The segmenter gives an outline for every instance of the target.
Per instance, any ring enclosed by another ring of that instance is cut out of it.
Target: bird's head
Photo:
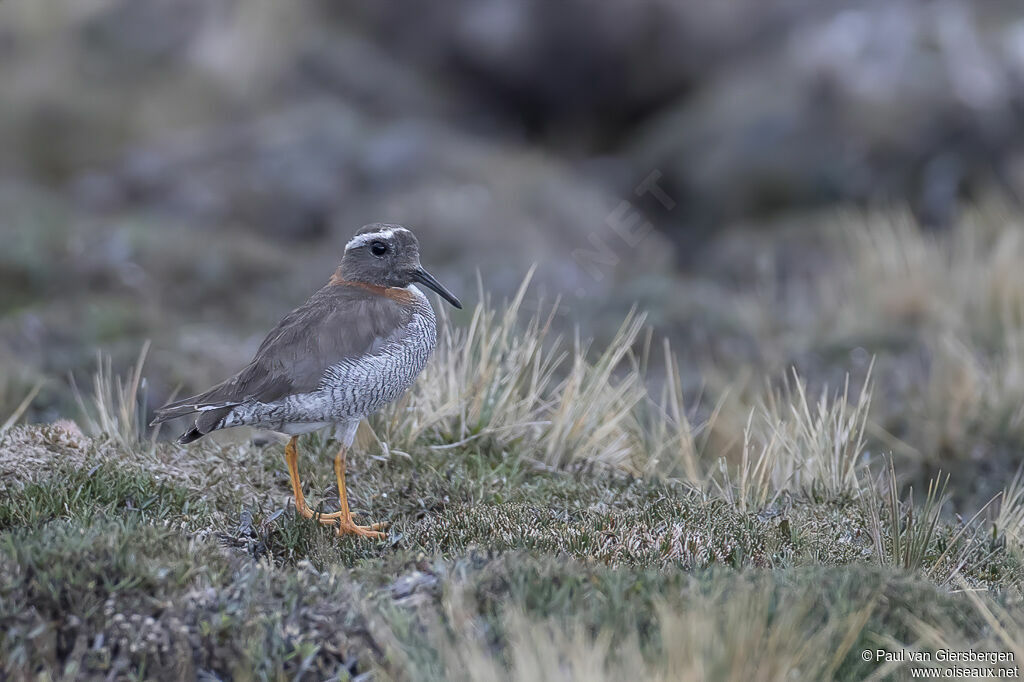
[[[348,243],[337,276],[346,281],[363,283],[384,287],[405,287],[414,283],[423,284],[437,293],[456,308],[462,309],[461,301],[423,268],[420,262],[419,242],[411,231],[400,225],[377,223],[362,227]]]

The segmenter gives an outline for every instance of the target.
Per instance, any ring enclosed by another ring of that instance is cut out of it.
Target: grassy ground
[[[358,517],[392,524],[386,542],[343,538],[294,514],[282,448],[244,434],[179,448],[145,431],[143,364],[119,380],[105,364],[80,394],[77,421],[18,426],[31,385],[5,394],[0,454],[0,677],[68,679],[613,679],[754,680],[907,678],[909,664],[862,658],[862,651],[992,650],[1024,656],[1024,480],[1013,476],[1021,435],[1023,283],[1014,257],[1024,250],[1015,228],[988,218],[942,238],[924,237],[896,220],[833,234],[846,260],[799,291],[772,275],[730,294],[722,283],[679,290],[678,307],[730,300],[708,324],[721,352],[704,355],[696,340],[681,359],[646,336],[644,320],[631,315],[608,341],[591,347],[559,334],[550,308],[524,309],[524,291],[503,309],[484,302],[460,325],[443,319],[437,356],[408,398],[370,421],[350,458],[349,493]],[[336,444],[311,436],[301,442],[300,468],[310,503],[332,512],[336,494],[331,462]],[[757,363],[743,349],[742,338],[757,341]],[[686,372],[696,367],[705,375],[699,392]]]
[[[544,471],[504,452],[469,446],[457,452],[424,450],[412,458],[356,459],[349,481],[354,509],[365,518],[393,523],[384,543],[342,538],[297,516],[287,502],[289,485],[279,448],[212,444],[188,451],[167,444],[134,453],[81,436],[71,424],[44,427],[17,427],[6,435],[5,452],[31,453],[31,457],[4,457],[4,481],[14,481],[0,506],[0,621],[5,632],[3,670],[15,678],[46,669],[54,678],[115,677],[347,678],[371,672],[383,679],[619,679],[626,673],[666,679],[862,679],[883,670],[858,658],[863,649],[937,646],[932,637],[960,648],[976,645],[1021,651],[1019,638],[1003,642],[962,585],[1001,588],[982,603],[1020,624],[1024,612],[1009,597],[1021,580],[1021,563],[987,529],[946,560],[961,528],[941,523],[922,548],[918,565],[906,567],[892,549],[892,526],[881,505],[882,552],[875,550],[871,504],[856,500],[798,501],[745,512],[727,501],[680,484],[639,479],[603,468]],[[314,441],[301,459],[308,488],[328,511],[335,494],[326,446]]]

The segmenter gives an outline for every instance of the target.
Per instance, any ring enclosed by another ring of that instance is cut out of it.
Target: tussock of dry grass
[[[10,428],[20,421],[27,411],[31,404],[39,394],[43,387],[43,383],[39,383],[34,386],[22,400],[13,410],[8,418],[2,423],[0,423],[0,442],[4,436],[10,429]]]
[[[834,286],[839,290],[830,293],[830,303],[843,302],[833,312],[839,334],[849,334],[857,330],[887,333],[911,326],[920,326],[936,332],[948,331],[977,340],[997,340],[1007,328],[1019,328],[1024,321],[1024,274],[1018,266],[1024,256],[1024,241],[1015,217],[1003,207],[990,205],[972,210],[957,229],[943,236],[921,231],[905,211],[850,216],[834,225],[847,257]]]
[[[514,450],[539,465],[563,469],[575,462],[595,462],[637,475],[670,476],[702,489],[713,486],[744,511],[769,505],[781,494],[793,492],[823,498],[853,497],[861,490],[856,474],[864,451],[870,403],[870,370],[863,389],[852,397],[848,379],[841,394],[809,397],[807,384],[795,373],[778,391],[767,384],[748,420],[738,466],[718,462],[728,451],[715,455],[705,435],[716,426],[714,412],[707,422],[694,426],[685,402],[678,360],[665,343],[656,369],[652,369],[651,335],[644,335],[643,316],[629,315],[604,349],[594,349],[576,339],[570,344],[551,330],[556,307],[521,319],[528,278],[512,301],[499,309],[483,298],[466,328],[456,328],[447,317],[442,320],[438,354],[407,398],[371,422],[380,441],[392,452],[407,454],[426,443],[438,451],[466,447]]]
[[[922,644],[913,626],[922,621],[943,622],[941,634],[964,633],[980,626],[981,619],[972,615],[958,619],[953,612],[970,613],[968,601],[921,590],[922,585],[884,573],[852,573],[840,578],[809,572],[796,572],[787,577],[767,574],[740,576],[698,575],[685,582],[662,584],[655,601],[633,612],[638,619],[624,629],[591,627],[585,609],[568,618],[554,609],[510,605],[497,624],[479,618],[485,591],[471,581],[458,585],[443,602],[444,626],[431,629],[430,642],[441,654],[430,677],[435,679],[556,680],[710,680],[864,679],[884,667],[864,663],[856,653],[886,645],[892,650]],[[507,643],[504,659],[496,659],[488,647],[496,626]],[[903,618],[908,621],[882,634],[879,624]],[[992,601],[977,598],[989,608]]]
[[[739,464],[732,468],[724,458],[720,460],[718,475],[714,477],[715,486],[722,496],[743,510],[763,509],[784,494],[795,494],[818,500],[850,499],[859,495],[862,488],[859,476],[864,460],[871,397],[869,369],[865,384],[855,400],[851,400],[848,376],[841,393],[830,396],[825,386],[817,400],[809,399],[807,383],[794,371],[779,390],[768,387],[759,405],[750,412],[744,432]]]
[[[143,436],[147,431],[147,392],[143,371],[150,346],[148,341],[143,347],[130,374],[125,378],[114,375],[110,357],[97,356],[97,369],[93,376],[92,392],[88,400],[73,382],[72,388],[87,431],[95,437],[109,439],[125,449],[137,449]],[[155,439],[159,432],[155,431],[152,435],[150,451],[155,443]]]
[[[998,497],[998,511],[994,523],[997,533],[1001,533],[1012,550],[1019,553],[1024,549],[1024,468],[1020,468]]]
[[[407,453],[425,439],[442,448],[470,444],[499,448],[514,447],[546,465],[561,467],[578,460],[597,461],[638,473],[648,467],[652,456],[643,450],[635,420],[640,405],[650,399],[644,385],[644,377],[634,369],[623,370],[643,327],[643,316],[629,315],[606,348],[595,352],[577,337],[571,344],[551,330],[558,304],[523,321],[521,307],[529,285],[528,276],[513,299],[502,307],[493,306],[482,293],[467,328],[457,328],[444,316],[436,356],[407,399],[374,420],[382,441],[392,449]],[[655,426],[667,431],[668,416]]]
[[[960,475],[960,463],[994,457],[1008,459],[1007,450],[1024,443],[1024,352],[1024,272],[1019,265],[1024,257],[1024,243],[1018,214],[996,203],[972,209],[957,229],[939,235],[920,231],[906,214],[894,212],[849,216],[835,228],[845,257],[837,263],[838,277],[824,282],[818,306],[829,343],[882,347],[879,369],[890,383],[876,403],[876,420],[894,422],[890,435],[898,435],[897,450],[930,467],[941,467]],[[995,491],[987,491],[976,503],[981,504]]]
[[[979,521],[987,505],[966,521],[960,521],[958,528],[941,524],[943,508],[949,503],[948,487],[950,476],[940,474],[929,482],[923,501],[915,505],[913,486],[909,491],[907,500],[901,500],[895,469],[890,458],[884,478],[886,488],[884,494],[876,490],[865,502],[876,556],[881,564],[919,572],[939,584],[950,585],[963,580],[962,574],[978,576],[986,574],[994,557],[1005,551],[1003,544],[995,541],[999,531],[998,521],[990,529]]]
[[[508,624],[512,670],[506,671],[483,652],[462,652],[465,674],[458,677],[467,680],[620,680],[630,678],[649,680],[787,680],[797,673],[806,679],[831,679],[858,638],[875,604],[867,603],[860,612],[830,619],[822,627],[810,599],[797,599],[779,612],[769,585],[741,585],[726,595],[722,584],[713,594],[701,595],[679,609],[662,604],[657,610],[656,627],[660,630],[663,652],[661,660],[647,662],[635,637],[613,647],[611,633],[605,632],[593,637],[578,624],[566,629],[563,624],[550,622],[532,623],[521,614],[510,614]]]

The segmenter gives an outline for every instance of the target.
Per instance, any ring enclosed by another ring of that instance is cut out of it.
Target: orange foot
[[[338,520],[345,524],[346,513],[342,511],[327,513],[313,513],[319,519],[325,519],[331,521],[333,526],[333,521]],[[385,530],[390,524],[386,522],[370,524],[368,527],[374,530]],[[349,512],[348,517],[349,525],[355,525],[351,523],[351,515]]]
[[[308,505],[303,504],[302,508],[297,506],[297,510],[304,518],[316,520],[322,525],[329,526],[333,526],[337,525],[337,521],[340,517],[340,513],[330,514],[320,514],[311,509]]]
[[[338,535],[351,534],[357,534],[371,537],[363,531],[382,531],[387,529],[390,524],[386,522],[374,523],[367,526],[359,526],[352,521],[351,514],[346,515],[343,511],[329,513],[313,514],[313,516],[323,525],[337,525],[339,530]],[[383,537],[381,533],[376,534]]]
[[[307,504],[297,510],[304,518],[316,520],[322,525],[338,527],[338,536],[353,534],[368,537],[381,538],[386,537],[381,531],[386,530],[390,524],[386,522],[376,523],[365,526],[359,526],[353,522],[350,515],[346,516],[342,511],[324,514],[315,512]]]
[[[387,523],[379,523],[368,526],[359,526],[350,521],[347,524],[339,518],[339,524],[336,532],[339,537],[347,535],[354,535],[374,539],[386,539],[386,533],[380,532],[380,529],[386,528]]]

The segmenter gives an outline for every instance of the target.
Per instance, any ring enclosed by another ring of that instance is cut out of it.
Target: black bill
[[[428,272],[424,269],[420,268],[414,273],[413,277],[414,281],[421,283],[434,291],[457,309],[462,309],[462,305],[458,298],[439,282]]]

